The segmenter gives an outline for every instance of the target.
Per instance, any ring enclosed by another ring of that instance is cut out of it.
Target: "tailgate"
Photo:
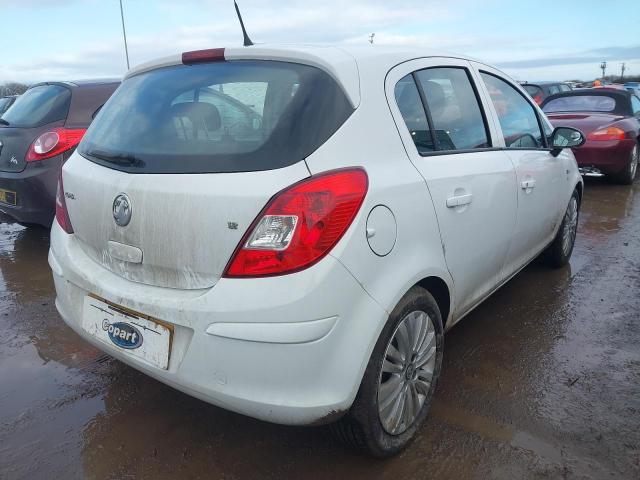
[[[199,289],[212,287],[221,276],[227,263],[243,235],[261,210],[276,192],[310,175],[303,161],[285,168],[255,172],[190,174],[133,174],[107,168],[91,162],[74,153],[64,166],[63,177],[66,202],[75,235],[86,254],[112,272],[128,280],[156,286],[185,289]],[[130,199],[131,219],[125,227],[116,224],[113,211],[114,201],[122,193]],[[123,248],[128,252],[140,250],[142,260],[126,261],[121,253]]]

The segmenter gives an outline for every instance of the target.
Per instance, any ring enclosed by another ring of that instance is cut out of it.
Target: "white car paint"
[[[261,419],[286,424],[317,424],[351,407],[375,343],[394,306],[411,287],[426,278],[435,279],[449,292],[443,319],[449,328],[542,251],[554,236],[572,192],[582,181],[570,149],[553,158],[547,150],[506,152],[497,116],[477,71],[491,68],[469,59],[414,49],[368,47],[257,46],[226,50],[225,58],[271,59],[302,63],[322,68],[342,85],[355,111],[322,146],[305,159],[286,168],[250,173],[169,175],[133,175],[99,166],[75,153],[63,167],[64,188],[76,196],[66,204],[76,233],[68,234],[54,221],[49,258],[57,292],[56,305],[65,322],[86,340],[124,362],[180,390],[214,404]],[[347,232],[325,258],[307,269],[291,274],[262,278],[221,278],[222,271],[247,228],[273,194],[307,176],[350,165],[364,167],[370,181],[365,201]],[[476,82],[495,148],[487,151],[419,157],[396,103],[392,88],[401,77],[417,69],[441,65],[467,67]],[[81,327],[84,300],[90,294],[171,324],[174,329],[168,369],[153,367],[126,352],[96,339]],[[134,214],[143,218],[122,229],[114,224],[111,211],[112,200],[123,191],[130,197]],[[179,55],[133,69],[126,77],[181,62]],[[121,244],[141,249],[142,262],[130,262]],[[373,216],[376,225],[367,223],[371,212],[381,205],[392,213]],[[533,178],[536,182],[532,191],[524,192],[519,183]],[[373,252],[372,240],[380,231],[380,253]],[[491,70],[515,85],[505,74]],[[220,227],[236,223],[237,229]]]

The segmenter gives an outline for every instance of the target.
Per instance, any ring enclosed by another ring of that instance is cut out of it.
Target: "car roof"
[[[30,88],[37,86],[44,85],[61,85],[66,86],[70,88],[88,87],[113,84],[117,84],[121,82],[121,79],[89,79],[70,81],[46,81],[37,83],[30,86]]]
[[[354,46],[345,45],[295,44],[258,44],[248,47],[232,47],[224,48],[224,56],[225,60],[259,59],[296,62],[321,68],[335,78],[343,87],[352,104],[357,107],[360,97],[360,75],[367,77],[364,73],[382,72],[383,75],[398,64],[415,59],[430,57],[443,57],[479,61],[469,57],[438,50],[409,46],[362,45]],[[125,79],[149,71],[182,63],[182,55],[178,54],[151,61],[135,67],[126,74]]]

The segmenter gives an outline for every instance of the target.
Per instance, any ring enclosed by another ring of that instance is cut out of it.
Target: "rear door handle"
[[[447,198],[446,203],[447,208],[453,208],[470,204],[472,202],[473,196],[472,194],[464,194],[462,195],[458,195]]]
[[[521,183],[521,188],[526,190],[528,189],[532,189],[535,187],[536,183],[537,182],[533,179],[526,179],[528,180],[523,180]]]

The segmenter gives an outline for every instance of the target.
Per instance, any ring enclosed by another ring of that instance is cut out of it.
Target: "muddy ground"
[[[469,478],[474,479],[548,478],[639,479],[640,471],[640,184],[632,188],[591,181],[587,185],[576,248],[570,267],[554,271],[539,262],[529,266],[446,335],[443,374],[429,418],[415,443],[398,458],[375,462],[336,445],[326,428],[291,428],[264,423],[216,408],[165,386],[91,348],[63,324],[55,309],[53,284],[47,263],[48,234],[45,230],[26,229],[0,217],[0,479],[100,478],[357,479]]]

